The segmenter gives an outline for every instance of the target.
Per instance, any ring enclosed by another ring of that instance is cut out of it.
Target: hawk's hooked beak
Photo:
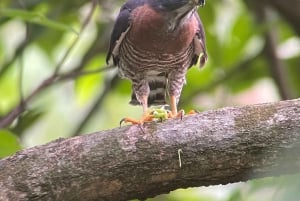
[[[200,6],[204,6],[205,4],[205,0],[191,0],[190,2],[194,5]]]

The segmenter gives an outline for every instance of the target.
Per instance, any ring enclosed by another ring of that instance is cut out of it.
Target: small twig
[[[272,27],[272,31],[268,31],[265,35],[266,45],[265,52],[267,59],[270,63],[269,68],[274,81],[276,84],[280,95],[283,100],[293,99],[293,94],[290,86],[289,85],[288,77],[287,75],[286,68],[283,62],[278,56],[276,52],[276,41],[275,37],[276,31]]]
[[[291,88],[289,84],[288,77],[286,69],[287,69],[284,63],[279,57],[276,51],[278,42],[277,39],[277,30],[275,26],[269,27],[267,26],[268,29],[265,34],[265,42],[266,40],[265,51],[266,57],[270,65],[269,66],[270,71],[274,81],[276,84],[280,95],[283,100],[293,99],[293,94]],[[266,8],[262,8],[262,12],[264,12],[265,17],[264,22],[268,24],[268,18]]]
[[[20,59],[19,76],[18,87],[19,91],[20,101],[19,99],[21,106],[22,104],[22,108],[26,109],[26,105],[24,100],[23,85],[24,62],[24,56],[23,51],[20,55]],[[30,27],[29,23],[25,22],[25,41],[28,42],[29,42],[30,31]],[[18,0],[18,2],[22,8],[26,10],[27,9],[25,4],[24,4],[23,0]],[[19,120],[21,121],[21,117]]]
[[[279,93],[282,99],[287,100],[285,99],[290,99],[294,97],[293,91],[291,90],[291,86],[289,85],[286,67],[283,61],[279,57],[276,52],[278,40],[277,42],[277,31],[276,26],[270,26],[271,22],[268,12],[269,6],[267,1],[264,1],[258,4],[252,1],[246,1],[248,7],[254,11],[258,25],[265,27],[263,34],[262,34],[265,39],[265,46],[263,50],[264,55],[266,59],[269,64],[270,74],[274,81],[277,86]]]
[[[83,22],[81,29],[76,38],[66,52],[60,61],[61,62],[58,62],[55,68],[54,75],[57,75],[62,67],[64,63],[69,56],[71,52],[77,44],[80,39],[82,34],[89,23],[95,10],[97,4],[96,0],[92,0],[92,4],[91,9],[86,18]]]
[[[28,40],[24,39],[24,41],[22,41],[20,45],[16,48],[16,50],[14,54],[10,60],[9,60],[5,63],[4,63],[0,69],[0,77],[5,74],[5,73],[9,68],[23,52],[27,46],[32,40]]]
[[[111,65],[106,67],[101,67],[97,69],[93,70],[88,70],[79,72],[77,71],[72,71],[67,73],[61,74],[58,75],[57,78],[58,76],[58,81],[63,81],[71,79],[76,79],[76,78],[88,75],[99,73],[105,72],[113,69],[116,68],[115,66]]]
[[[67,79],[80,76],[81,73],[79,72],[72,76],[70,75],[65,74],[61,77],[59,74],[60,69],[72,50],[79,40],[81,34],[84,30],[90,20],[93,13],[97,4],[96,0],[93,0],[92,7],[90,12],[87,17],[84,21],[80,32],[77,38],[76,39],[69,48],[59,63],[56,65],[55,70],[52,75],[41,83],[26,99],[22,98],[22,99],[18,105],[14,109],[1,119],[0,120],[0,128],[3,128],[9,126],[19,115],[25,111],[25,105],[27,105],[29,101],[42,91],[58,81],[63,80],[67,80]],[[95,71],[93,72],[86,72],[81,74],[85,74],[94,73]],[[99,70],[98,68],[98,72],[101,72],[107,70],[106,68],[103,70]],[[67,74],[71,74],[75,72],[72,71]],[[25,45],[27,41],[25,39],[24,43]]]
[[[180,169],[182,167],[181,154],[183,153],[182,150],[183,149],[178,149],[178,152],[179,164]]]
[[[18,83],[19,100],[19,104],[20,104],[22,109],[25,110],[26,110],[26,102],[24,100],[23,85],[23,81],[24,65],[24,55],[22,52],[19,59],[20,64],[19,66]],[[27,22],[26,24],[26,38],[25,40],[29,39],[28,38],[29,30],[29,26]],[[19,118],[19,124],[22,120],[22,118]],[[20,117],[19,114],[18,117]]]
[[[0,120],[0,128],[4,128],[10,125],[19,115],[25,111],[25,107],[24,106],[32,99],[43,90],[47,89],[55,80],[57,78],[52,76],[42,82],[27,98],[25,98],[23,102],[19,103],[20,104],[16,107],[14,109],[1,119]]]
[[[193,93],[189,93],[189,95],[185,97],[182,97],[180,103],[186,103],[193,99],[195,96],[204,91],[209,91],[213,89],[223,83],[227,80],[236,75],[243,72],[248,68],[250,68],[252,63],[259,57],[263,54],[263,51],[260,51],[255,55],[251,57],[247,58],[234,66],[224,73],[225,75],[218,78],[209,83],[205,86],[204,87],[200,87],[192,92]]]
[[[81,122],[76,125],[78,125],[74,130],[74,131],[71,135],[71,136],[75,136],[80,135],[82,131],[91,118],[93,117],[96,111],[99,111],[100,107],[108,94],[118,83],[120,79],[119,78],[117,74],[110,78],[110,79],[105,81],[104,90],[103,88],[101,95],[100,93],[96,100],[91,106],[85,117],[81,120]]]
[[[103,72],[110,70],[114,68],[113,66],[109,66],[107,67],[103,67],[95,70],[80,72],[76,72],[76,73],[72,71],[71,72],[60,75],[53,75],[48,78],[41,83],[30,95],[21,102],[20,102],[18,106],[14,108],[14,109],[1,119],[0,120],[0,128],[4,128],[10,125],[20,114],[24,112],[26,108],[24,106],[29,102],[36,96],[49,87],[59,82],[61,82],[69,80],[94,73],[98,73]]]

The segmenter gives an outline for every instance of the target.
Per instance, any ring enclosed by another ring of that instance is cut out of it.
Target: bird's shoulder
[[[122,34],[126,33],[126,32],[130,26],[131,17],[132,11],[139,7],[143,5],[148,1],[146,0],[129,0],[125,3],[124,3],[122,7],[121,7],[112,32],[111,37],[109,50],[107,54],[106,61],[108,63],[112,55],[114,57],[113,58],[115,66],[118,62],[118,55],[113,55],[113,50],[118,51],[118,44],[120,44],[123,39]]]

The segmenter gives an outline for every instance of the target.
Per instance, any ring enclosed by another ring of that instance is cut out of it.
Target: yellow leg
[[[148,114],[148,96],[143,96],[142,99],[143,115],[143,117],[146,117]]]
[[[171,118],[177,117],[177,112],[178,114],[177,110],[176,97],[174,96],[170,96],[170,100],[171,114]]]
[[[177,104],[176,97],[174,96],[170,96],[170,100],[171,114],[169,114],[169,118],[175,118],[180,117],[181,119],[184,115],[184,110],[180,110],[178,113],[177,108]]]

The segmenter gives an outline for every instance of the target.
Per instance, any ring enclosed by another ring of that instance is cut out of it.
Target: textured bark
[[[262,177],[296,173],[300,168],[300,99],[295,100],[240,107],[231,107],[184,117],[183,120],[178,119],[146,124],[142,128],[138,126],[127,126],[111,130],[98,132],[93,134],[65,139],[59,139],[44,145],[38,146],[21,151],[12,156],[0,161],[0,200],[10,200],[14,201],[23,200],[63,200],[67,201],[86,200],[126,200],[134,198],[144,198],[168,192],[178,188],[224,184]],[[182,167],[179,166],[178,152],[180,152]]]

